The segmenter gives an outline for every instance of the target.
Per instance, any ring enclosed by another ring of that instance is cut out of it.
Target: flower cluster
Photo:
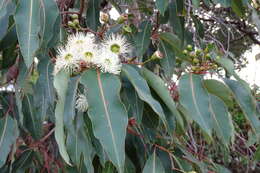
[[[106,72],[114,74],[119,74],[121,70],[121,63],[120,56],[124,55],[124,56],[128,55],[131,51],[131,45],[127,42],[126,38],[121,35],[112,34],[102,41],[103,42],[96,43],[95,38],[92,34],[77,33],[69,36],[68,39],[67,44],[58,48],[58,55],[56,61],[54,70],[54,74],[56,74],[62,69],[70,73],[70,74],[74,73],[79,72],[81,68],[80,64],[84,63],[88,67],[99,68],[102,72],[106,73]]]

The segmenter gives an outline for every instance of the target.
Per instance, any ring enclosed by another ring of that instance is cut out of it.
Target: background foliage
[[[73,173],[77,172],[100,173],[118,172],[122,173],[147,172],[166,173],[195,171],[204,173],[245,172],[260,172],[260,151],[259,142],[260,125],[259,92],[256,87],[253,91],[234,71],[246,65],[241,54],[253,44],[260,44],[260,17],[259,13],[260,3],[255,0],[108,0],[0,0],[0,88],[12,88],[0,91],[0,172],[22,173],[45,172],[60,172]],[[80,74],[71,76],[63,72],[53,77],[53,66],[55,62],[57,46],[65,42],[67,35],[77,32],[91,32],[102,40],[106,34],[120,33],[126,36],[135,49],[129,60],[122,59],[124,64],[120,75],[105,74],[95,70],[87,70]],[[76,95],[85,91],[89,104],[89,110],[83,113],[75,110]],[[106,18],[113,6],[121,16],[116,20]],[[218,75],[220,80],[210,79],[211,74]],[[156,51],[162,54],[162,57],[154,57]],[[177,76],[177,80],[172,79],[173,74]]]

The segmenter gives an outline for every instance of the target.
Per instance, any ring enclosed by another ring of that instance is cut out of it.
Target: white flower
[[[115,74],[119,74],[120,73],[122,64],[121,63],[118,55],[111,52],[106,49],[102,49],[102,51],[100,55],[99,59],[97,59],[96,63],[100,68],[102,72],[106,73],[106,72]]]
[[[111,35],[107,37],[105,41],[103,42],[103,46],[106,50],[107,49],[113,53],[118,54],[129,54],[131,51],[131,45],[130,45],[125,37],[121,35],[117,34],[111,34]]]
[[[88,108],[88,102],[86,96],[82,94],[79,94],[76,101],[76,107],[75,105],[76,109],[77,109],[82,112],[86,112]]]
[[[88,33],[88,34],[83,33],[79,32],[75,33],[77,34],[73,34],[68,37],[67,46],[70,47],[74,47],[81,48],[85,46],[86,45],[95,43],[94,42],[94,38],[93,34]]]
[[[65,47],[67,48],[61,47],[59,48],[58,49],[58,53],[56,61],[54,70],[54,74],[56,74],[62,69],[70,73],[77,71],[79,69],[79,65],[78,61],[75,56],[75,51],[70,47]]]

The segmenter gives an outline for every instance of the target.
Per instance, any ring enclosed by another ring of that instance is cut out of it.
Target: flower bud
[[[190,45],[187,45],[187,49],[188,51],[192,51],[193,48],[192,45],[188,44]]]
[[[117,20],[117,23],[120,24],[124,23],[128,18],[128,15],[126,14],[121,15]]]
[[[208,52],[205,56],[205,58],[210,59],[210,57],[211,57],[209,53]]]
[[[110,18],[109,14],[107,13],[105,13],[101,12],[100,17],[100,21],[105,22],[103,23],[108,23]]]
[[[199,59],[198,58],[194,58],[193,61],[193,63],[197,64],[198,62],[199,64]]]
[[[78,19],[74,19],[73,22],[75,26],[79,26],[79,20]]]
[[[78,15],[76,14],[72,14],[71,17],[73,19],[78,19]]]
[[[128,33],[131,33],[132,31],[131,27],[128,25],[124,25],[123,28],[124,31]]]
[[[163,53],[160,51],[158,50],[154,52],[151,58],[154,59],[163,59],[164,57]]]
[[[68,26],[72,28],[75,28],[75,24],[71,21],[68,21]]]
[[[188,51],[185,49],[185,51],[184,49],[182,53],[185,55],[188,55]]]

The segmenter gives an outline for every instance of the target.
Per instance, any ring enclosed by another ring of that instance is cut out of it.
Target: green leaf
[[[48,112],[49,112],[53,113],[54,107],[54,92],[55,94],[53,83],[53,74],[52,76],[53,70],[53,65],[49,59],[47,58],[43,59],[42,57],[37,67],[39,73],[39,77],[36,83],[33,88],[34,88],[34,106],[36,110],[37,113],[36,114],[43,120],[45,120],[47,117]]]
[[[240,17],[242,17],[244,15],[245,11],[245,10],[242,0],[231,0],[231,7],[232,9],[235,13],[237,15]]]
[[[126,107],[128,114],[129,117],[134,117],[139,125],[140,124],[141,124],[143,113],[144,107],[144,103],[143,101],[139,99],[138,95],[134,88],[129,81],[125,81],[124,83],[123,81],[123,86],[124,86],[122,90],[122,100],[124,103]]]
[[[59,16],[59,10],[57,4],[55,0],[40,0],[41,2],[41,6],[40,10],[41,14],[41,36],[42,34],[41,41],[41,47],[44,49],[46,49],[48,45],[48,44],[52,39],[56,33],[55,32],[55,24]],[[61,26],[59,25],[58,25],[59,27]]]
[[[159,117],[160,117],[164,124],[165,126],[166,124],[166,119],[162,108],[159,102],[154,99],[151,94],[149,87],[144,79],[134,68],[129,65],[123,65],[122,70],[122,74],[126,76],[129,80],[135,89],[138,94],[139,98],[145,102],[150,105],[154,112],[156,112]]]
[[[181,78],[179,82],[179,86],[180,102],[183,107],[189,112],[189,114],[194,121],[199,124],[202,129],[210,136],[211,136],[212,124],[212,119],[210,115],[209,108],[209,98],[208,94],[203,87],[202,78],[201,76],[192,74],[186,74],[181,77]]]
[[[183,41],[184,39],[185,28],[184,27],[184,17],[182,16],[183,14],[184,9],[183,8],[183,1],[176,0],[172,0],[172,1],[169,5],[170,18],[169,19],[170,27],[171,25],[172,29],[177,36]]]
[[[18,130],[16,121],[12,119],[9,115],[6,115],[6,116],[0,119],[0,156],[0,169],[5,163],[9,153],[11,150],[12,146],[15,142],[17,137],[18,137]]]
[[[64,123],[64,113],[65,107],[66,95],[68,87],[69,79],[69,74],[63,71],[60,71],[54,78],[54,86],[57,92],[58,98],[55,111],[55,138],[59,148],[59,151],[62,157],[66,163],[70,165],[70,161],[65,145]]]
[[[156,75],[150,71],[144,68],[142,70],[142,74],[148,83],[155,91],[158,95],[163,101],[171,112],[175,117],[182,128],[183,126],[183,121],[181,116],[178,111],[177,112],[176,106],[174,102],[172,97],[171,97],[170,93],[165,85],[165,82],[160,78]]]
[[[216,96],[217,96],[225,102],[225,104],[231,107],[233,106],[233,95],[231,90],[223,83],[217,80],[209,79],[203,81],[204,86],[207,90],[210,93]]]
[[[165,173],[164,167],[163,166],[160,160],[156,155],[155,150],[151,156],[150,154],[150,156],[147,161],[146,160],[145,166],[142,172],[143,173]]]
[[[156,0],[155,4],[156,3],[157,10],[158,9],[163,16],[164,14],[164,13],[167,8],[169,1],[170,0]]]
[[[64,123],[65,127],[69,132],[73,127],[73,121],[75,117],[75,106],[77,90],[78,90],[79,78],[77,75],[76,77],[70,78],[66,95],[66,98],[64,112]]]
[[[159,45],[159,49],[163,54],[164,55],[163,59],[160,60],[160,63],[162,67],[162,69],[164,73],[168,79],[172,79],[171,78],[173,74],[176,60],[175,57],[175,55],[172,49],[171,50],[171,46],[166,42],[162,40],[160,40]]]
[[[97,30],[100,25],[99,16],[100,10],[100,6],[101,0],[89,0],[87,4],[86,19],[86,23],[89,28],[95,31]]]
[[[82,74],[81,83],[86,87],[87,91],[87,98],[89,103],[89,107],[88,114],[91,120],[95,137],[100,141],[108,156],[113,163],[117,168],[119,173],[123,173],[124,168],[125,156],[125,151],[124,153],[125,145],[126,129],[128,122],[127,114],[123,104],[121,103],[119,93],[120,93],[121,85],[120,80],[115,76],[107,73],[105,74],[102,73],[101,75],[99,71],[89,70]]]
[[[231,141],[233,144],[234,136],[234,128],[232,123],[232,119],[225,104],[224,104],[222,100],[221,100],[217,97],[213,95],[210,95],[210,105],[209,107],[213,121],[214,127],[213,127],[216,132],[217,136],[222,140],[223,143],[227,148]]]
[[[35,56],[35,54],[39,47],[40,41],[38,36],[40,29],[39,24],[40,26],[40,14],[38,10],[40,9],[40,2],[37,0],[38,1],[32,0],[28,0],[24,1],[18,1],[20,2],[16,12],[15,15],[16,30],[17,32],[19,44],[25,63],[28,68],[30,67],[33,62],[33,60]]]
[[[171,46],[172,51],[174,51],[176,55],[181,56],[182,54],[181,44],[181,40],[175,35],[173,33],[165,32],[166,33],[162,33],[159,35],[160,39],[169,44],[169,46]]]
[[[5,35],[7,31],[9,22],[9,17],[15,12],[15,8],[16,6],[14,2],[9,0],[2,0],[2,2],[0,2],[0,27],[1,25],[0,30],[0,40],[2,40],[2,39]]]
[[[151,41],[150,39],[152,30],[152,26],[150,21],[145,21],[140,24],[139,28],[141,31],[136,34],[138,35],[136,35],[134,40],[136,49],[137,51],[137,56],[142,57],[143,55],[149,47]]]
[[[200,0],[192,0],[192,4],[193,4],[195,8],[199,8],[200,2]]]
[[[230,59],[226,58],[218,58],[220,59],[215,59],[215,61],[227,71],[229,75],[234,75],[235,73],[235,69],[234,64]]]
[[[76,118],[75,119],[75,123],[74,127],[71,127],[70,131],[69,131],[67,139],[67,143],[68,153],[70,154],[72,162],[73,161],[78,167],[80,166],[82,155],[84,158],[84,162],[86,167],[90,173],[94,173],[94,169],[92,165],[92,161],[94,157],[94,151],[90,140],[85,131],[84,126],[83,114],[78,114]]]
[[[260,133],[260,122],[259,120],[260,114],[257,110],[256,100],[253,97],[249,90],[240,82],[234,80],[226,79],[225,78],[225,82],[232,91],[235,98],[242,110],[244,114],[250,123],[255,133],[258,134]]]

